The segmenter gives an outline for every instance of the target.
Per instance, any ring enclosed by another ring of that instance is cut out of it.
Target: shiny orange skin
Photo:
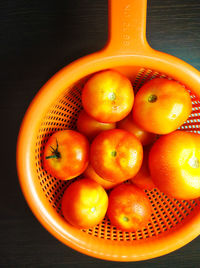
[[[83,134],[90,140],[91,140],[98,134],[102,131],[106,130],[113,129],[117,126],[116,125],[115,123],[103,123],[96,120],[90,116],[83,110],[82,110],[79,115],[77,122],[77,128],[79,132]]]
[[[200,136],[194,133],[179,131],[174,132],[160,137],[153,145],[149,155],[149,166],[151,175],[154,182],[157,187],[162,191],[172,197],[179,199],[192,199],[200,197]]]
[[[117,186],[113,189],[109,195],[109,203],[107,213],[107,215],[110,220],[112,224],[121,230],[128,231],[136,231],[146,226],[151,216],[151,207],[150,202],[146,195],[142,190],[135,186],[131,184],[122,184]]]
[[[108,197],[106,192],[101,185],[96,182],[92,180],[87,178],[83,178],[72,183],[65,191],[62,200],[61,207],[62,213],[64,217],[69,223],[78,228],[89,228],[94,226],[100,223],[103,219],[106,213],[108,205]]]
[[[160,134],[167,134],[174,131],[182,125],[186,121],[190,114],[192,110],[192,104],[190,96],[188,91],[181,85],[177,82],[163,78],[156,78],[144,84],[140,89],[136,95],[133,110],[133,116],[134,120],[140,127],[149,132]],[[152,99],[152,96],[157,97],[157,99]]]
[[[133,121],[133,118],[131,112],[127,117],[122,120],[116,123],[118,128],[126,130],[132,133],[133,134],[139,139],[143,146],[148,145],[154,142],[156,138],[156,134],[148,132],[144,130],[138,125]]]
[[[139,140],[132,134],[124,130],[118,129],[113,129],[102,132],[94,139],[91,145],[90,152],[90,162],[96,173],[101,177],[105,179],[114,183],[119,183],[133,177],[139,170],[141,166],[142,162],[143,154],[143,149],[141,144]]]
[[[61,130],[63,131],[58,131],[53,134],[48,140],[44,148],[43,161],[44,168],[47,172],[53,176],[58,179],[65,180],[69,180],[79,175],[87,168],[89,157],[89,143],[87,139],[81,134],[76,131],[70,130]],[[58,143],[58,151],[60,154],[60,158],[51,158],[47,159],[47,157],[51,157],[55,154],[53,153],[51,148],[56,149]]]
[[[96,73],[92,76],[86,83],[83,89],[82,94],[82,103],[84,108],[87,113],[98,121],[106,123],[111,123],[116,122],[122,119],[128,115],[131,110],[133,106],[134,98],[134,94],[131,82],[128,78],[116,71],[112,70],[107,70]]]
[[[151,190],[156,187],[151,177],[149,168],[148,164],[148,160],[149,156],[150,147],[149,147],[145,149],[143,153],[143,160],[142,165],[139,171],[131,180],[131,182],[141,189],[144,190]]]
[[[113,183],[100,177],[95,171],[91,165],[90,163],[87,168],[84,172],[84,176],[93,180],[100,184],[104,189],[109,189],[113,188],[116,184],[117,183]]]

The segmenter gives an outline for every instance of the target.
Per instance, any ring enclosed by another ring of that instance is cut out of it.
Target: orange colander
[[[105,47],[100,51],[77,60],[64,68],[52,77],[42,88],[35,97],[26,113],[20,130],[17,147],[17,165],[19,178],[22,190],[27,201],[34,214],[47,230],[66,245],[85,254],[102,259],[118,261],[135,261],[149,259],[169,253],[185,245],[200,234],[200,199],[187,201],[170,198],[155,188],[151,191],[145,191],[152,205],[152,215],[151,219],[146,227],[135,232],[124,232],[112,226],[108,220],[104,219],[102,223],[93,228],[81,230],[76,229],[65,221],[61,214],[60,206],[63,193],[70,182],[61,181],[47,174],[42,165],[42,155],[45,144],[48,138],[53,132],[67,128],[72,129],[76,127],[76,122],[81,106],[81,91],[85,81],[91,74],[101,70],[111,68],[119,70],[131,79],[135,92],[148,80],[157,77],[164,77],[178,81],[186,87],[190,93],[193,105],[192,113],[187,121],[180,128],[184,130],[200,133],[200,73],[196,69],[179,59],[161,52],[156,51],[149,46],[146,40],[145,30],[146,26],[146,0],[109,0],[109,40]]]

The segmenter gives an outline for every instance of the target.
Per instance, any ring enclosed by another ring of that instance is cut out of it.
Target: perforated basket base
[[[44,146],[50,135],[58,130],[69,129],[76,129],[76,123],[79,113],[82,108],[81,101],[81,91],[86,79],[86,78],[74,84],[71,88],[66,89],[66,93],[57,100],[50,108],[48,112],[43,119],[37,136],[37,141],[35,145],[35,167],[37,171],[39,182],[43,191],[44,195],[49,201],[49,206],[52,206],[58,214],[62,217],[61,210],[61,200],[66,187],[75,180],[67,181],[62,181],[52,177],[43,168],[42,157]],[[151,203],[152,209],[152,215],[148,225],[144,228],[135,232],[125,232],[118,229],[111,225],[110,221],[106,218],[98,225],[96,227],[80,231],[88,234],[88,236],[94,236],[100,239],[123,241],[129,243],[138,240],[150,239],[153,237],[157,237],[166,232],[172,230],[180,224],[184,224],[185,219],[190,215],[196,206],[200,204],[199,199],[187,201],[174,199],[167,196],[155,188],[151,191],[145,191]],[[155,71],[138,67],[134,69],[132,74],[130,70],[128,75],[132,82],[135,93],[146,82],[151,79],[158,77],[163,77],[171,79],[164,74],[161,74]],[[199,124],[200,126],[200,102],[189,90],[191,97],[193,106],[192,113],[188,119],[180,128],[182,131],[191,131],[196,133],[200,133]],[[123,72],[123,68],[118,69]]]

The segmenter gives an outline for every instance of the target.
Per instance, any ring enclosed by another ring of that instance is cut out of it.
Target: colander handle
[[[146,37],[146,20],[147,0],[108,0],[108,19],[109,23],[108,28],[108,42],[105,48],[112,54],[112,52],[123,53],[132,52],[136,53],[140,53],[149,48],[150,48],[147,42]]]

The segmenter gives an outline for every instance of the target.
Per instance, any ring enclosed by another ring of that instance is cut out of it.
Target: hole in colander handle
[[[108,0],[108,20],[109,24],[108,29],[108,42],[105,48],[110,54],[117,53],[125,53],[129,52],[136,53],[140,53],[150,48],[147,42],[146,37],[146,20],[147,0]]]

